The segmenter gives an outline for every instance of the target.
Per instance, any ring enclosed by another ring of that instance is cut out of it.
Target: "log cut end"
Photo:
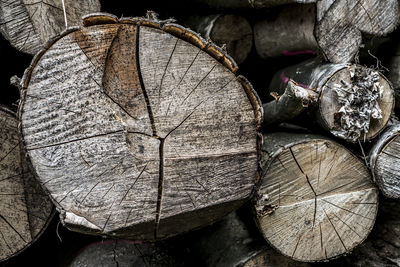
[[[256,220],[266,240],[274,247],[285,255],[299,261],[311,262],[328,260],[349,252],[366,238],[374,224],[377,211],[378,192],[372,183],[368,170],[363,163],[342,146],[331,141],[309,136],[304,136],[302,141],[297,135],[280,133],[264,136],[264,143],[274,141],[280,144],[278,150],[272,151],[270,144],[263,147],[265,164],[261,184],[257,192],[257,197],[255,205]]]
[[[24,157],[18,136],[18,121],[14,113],[5,109],[0,107],[0,196],[1,200],[0,205],[0,261],[5,260],[17,254],[27,247],[38,238],[46,227],[52,216],[53,212],[53,206],[50,200],[43,191],[30,171]]]
[[[386,125],[389,119],[394,106],[394,95],[392,87],[385,77],[378,72],[371,69],[355,65],[350,65],[335,72],[327,82],[321,87],[320,103],[319,108],[322,119],[327,128],[336,136],[352,142],[369,140],[381,132]]]
[[[61,212],[61,219],[70,229],[89,233],[147,240],[160,239],[212,223],[240,205],[249,197],[257,176],[258,139],[257,132],[262,115],[259,100],[250,86],[228,68],[229,57],[212,45],[206,45],[201,50],[193,32],[172,24],[162,25],[156,21],[150,24],[148,19],[127,19],[111,24],[101,14],[100,23],[81,28],[60,37],[36,59],[25,77],[26,92],[21,107],[21,130],[30,158],[42,184],[46,187]]]

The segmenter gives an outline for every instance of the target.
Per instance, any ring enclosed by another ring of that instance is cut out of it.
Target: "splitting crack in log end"
[[[155,222],[154,237],[155,241],[157,239],[161,213],[163,187],[164,179],[164,148],[165,138],[159,138],[160,142],[159,151],[160,160],[159,165],[159,175],[158,194],[157,198],[156,215]]]

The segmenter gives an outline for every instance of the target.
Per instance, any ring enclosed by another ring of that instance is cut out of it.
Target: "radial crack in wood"
[[[4,37],[9,40],[11,44],[19,50],[26,53],[33,54],[41,50],[46,42],[56,35],[62,32],[66,28],[65,24],[62,4],[62,0],[0,0],[0,30]],[[100,4],[99,0],[81,0],[79,1],[65,1],[66,14],[67,18],[68,26],[80,25],[82,15],[100,11]]]
[[[38,238],[47,226],[53,214],[53,206],[50,200],[40,186],[29,169],[18,137],[18,121],[14,113],[4,108],[0,107],[0,196],[1,200],[0,209],[0,261],[5,260],[12,256],[16,255],[29,246]]]
[[[113,24],[100,24],[106,15],[96,15],[86,19],[85,25],[91,25],[62,35],[34,61],[24,77],[26,92],[21,108],[21,126],[22,134],[35,170],[61,212],[62,220],[70,229],[91,233],[149,240],[163,238],[211,223],[236,208],[249,197],[257,175],[258,138],[257,131],[262,114],[258,98],[244,79],[235,76],[228,67],[234,66],[223,53],[213,54],[210,49],[215,46],[197,43],[201,39],[192,32],[174,24],[167,24],[164,31],[157,22],[138,18],[125,18]]]
[[[300,134],[278,133],[264,135],[263,153],[262,157],[263,171],[261,183],[257,191],[254,205],[257,223],[266,240],[283,254],[296,260],[308,262],[329,260],[350,251],[365,239],[374,225],[378,204],[378,192],[374,186],[367,168],[361,161],[340,145],[327,139],[317,136]]]

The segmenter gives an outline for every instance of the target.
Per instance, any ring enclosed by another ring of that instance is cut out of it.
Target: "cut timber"
[[[395,53],[391,59],[388,66],[389,70],[388,78],[391,82],[393,86],[395,94],[396,104],[396,108],[400,108],[400,43],[398,43],[395,50]]]
[[[309,115],[313,117],[324,128],[329,131],[334,135],[347,141],[354,142],[358,140],[370,140],[379,134],[387,124],[394,106],[394,95],[392,87],[385,77],[377,71],[357,65],[349,64],[323,64],[316,60],[304,62],[298,65],[292,66],[278,72],[274,77],[270,85],[270,91],[279,94],[284,94],[290,80],[294,81],[296,85],[304,88],[304,94],[298,94],[302,97],[311,90],[316,92],[319,96],[316,102],[311,101],[309,109]],[[282,112],[279,118],[283,118],[292,117],[297,114],[284,114],[284,109],[278,107]],[[277,105],[280,104],[276,101],[265,105]],[[288,108],[287,113],[293,112],[293,108]],[[303,99],[302,98],[297,101],[291,101],[296,104]],[[269,124],[268,120],[264,120],[264,124]],[[271,122],[277,122],[276,118]]]
[[[258,136],[257,131],[262,115],[258,97],[244,78],[235,76],[236,65],[215,46],[205,42],[194,33],[175,24],[166,23],[160,26],[157,21],[137,18],[118,20],[105,14],[86,18],[83,28],[67,32],[36,57],[23,78],[25,93],[21,106],[21,131],[31,160],[41,182],[48,190],[61,213],[61,220],[69,229],[89,233],[147,240],[164,238],[209,224],[240,206],[249,197],[257,177]]]
[[[183,262],[179,262],[177,258],[169,251],[168,247],[157,244],[151,244],[137,243],[133,241],[125,240],[107,240],[91,244],[81,250],[77,256],[67,265],[70,267],[95,266],[99,267],[120,266],[151,267],[156,267],[185,266]]]
[[[310,262],[328,260],[350,251],[365,239],[374,225],[378,204],[378,190],[374,187],[367,168],[362,162],[342,146],[325,138],[311,135],[287,133],[275,133],[264,135],[262,151],[262,165],[263,171],[260,184],[256,194],[254,207],[258,226],[266,240],[274,247],[282,253],[296,260]]]
[[[257,9],[266,8],[293,3],[298,3],[305,4],[318,2],[315,0],[228,0],[230,1],[222,0],[195,0],[195,2],[205,4],[212,8],[221,9]]]
[[[18,136],[18,121],[14,113],[4,108],[0,107],[0,196],[1,200],[0,205],[0,261],[5,260],[17,254],[27,247],[38,238],[46,227],[52,216],[53,212],[53,206],[50,200],[45,194],[29,170],[22,151]]]
[[[393,198],[400,198],[400,124],[397,120],[395,123],[386,128],[384,132],[379,137],[372,148],[369,155],[371,170],[375,181],[382,192],[386,197]]]
[[[190,245],[194,247],[192,249],[204,266],[215,267],[255,267],[259,266],[272,267],[276,266],[285,267],[293,266],[306,267],[310,264],[302,263],[298,263],[287,257],[283,256],[270,247],[256,231],[251,231],[248,226],[243,222],[234,211],[222,220],[207,228],[199,230],[194,236],[190,236]]]
[[[253,42],[253,35],[252,28],[247,20],[240,16],[227,14],[225,15],[217,14],[219,15],[213,15],[202,17],[191,17],[184,23],[190,28],[196,32],[200,33],[201,36],[207,40],[210,39],[218,45],[221,46],[225,46],[227,53],[239,64],[246,60],[252,48]]]
[[[50,40],[53,36],[58,34],[66,28],[61,0],[44,0],[40,1],[34,0],[0,0],[0,31],[6,39],[8,39],[13,46],[19,50],[26,53],[33,54],[41,50],[46,42]],[[99,0],[66,0],[65,4],[68,26],[80,25],[81,17],[87,14],[100,11],[100,4]]]
[[[317,23],[315,27],[315,35],[322,52],[327,60],[334,63],[344,63],[352,61],[354,57],[357,53],[362,42],[362,33],[378,36],[382,36],[391,32],[397,27],[399,20],[399,4],[398,0],[361,0],[357,1],[339,0],[322,0],[317,2]]]
[[[276,57],[284,55],[293,55],[307,53],[314,53],[315,55],[318,49],[318,45],[314,36],[315,14],[315,5],[291,5],[276,11],[279,12],[274,20],[268,19],[258,22],[254,26],[254,41],[257,54],[262,58],[266,59],[272,57]]]

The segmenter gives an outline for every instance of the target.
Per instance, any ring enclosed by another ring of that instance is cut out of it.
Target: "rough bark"
[[[351,62],[357,53],[362,42],[362,33],[379,36],[385,35],[391,32],[397,27],[399,20],[399,4],[397,0],[362,0],[358,1],[336,0],[323,0],[317,2],[317,23],[315,29],[315,35],[322,52],[327,60],[334,63],[344,63]]]
[[[196,2],[205,4],[212,8],[221,9],[257,9],[266,8],[293,3],[299,3],[303,4],[314,3],[317,1],[315,0],[232,0],[228,1],[224,0],[195,0]]]
[[[52,216],[53,212],[53,206],[50,200],[45,194],[29,170],[19,141],[17,125],[18,121],[14,113],[4,108],[0,107],[0,196],[1,200],[0,207],[0,261],[4,260],[16,255],[26,248],[39,237],[46,227]]]
[[[388,78],[391,82],[393,86],[395,93],[396,104],[396,108],[400,108],[400,43],[398,43],[393,56],[390,61],[388,66],[389,70]]]
[[[199,231],[191,241],[194,253],[198,256],[204,266],[221,267],[235,267],[242,266],[247,267],[264,266],[268,267],[279,266],[285,267],[294,266],[309,266],[308,264],[302,263],[298,263],[288,258],[283,256],[270,247],[260,236],[250,231],[248,227],[239,217],[235,211],[227,216],[221,221],[206,229]]]
[[[269,243],[283,254],[296,260],[309,262],[328,260],[349,252],[366,238],[374,225],[378,204],[378,191],[374,186],[367,168],[361,161],[339,144],[322,137],[304,134],[282,133],[264,134],[262,153],[262,166],[263,170],[259,189],[257,190],[254,205],[257,223],[264,237]]]
[[[210,39],[218,45],[220,46],[224,46],[228,54],[239,64],[246,60],[252,48],[253,42],[253,33],[252,28],[247,20],[243,17],[237,15],[225,14],[220,14],[216,15],[213,15],[202,17],[195,16],[188,19],[184,24],[196,32],[200,33],[201,36],[207,40]]]
[[[381,191],[386,197],[393,198],[400,198],[400,157],[399,159],[400,151],[400,124],[398,121],[386,128],[376,141],[369,154],[370,166],[375,181]]]
[[[31,54],[35,54],[42,49],[46,42],[56,35],[62,32],[66,27],[61,0],[45,0],[41,1],[29,0],[0,0],[0,31],[3,35],[14,47],[23,52]],[[87,14],[100,11],[100,4],[99,0],[82,0],[78,1],[65,1],[66,14],[67,18],[68,26],[80,25],[81,17]]]
[[[242,76],[235,76],[236,66],[218,47],[205,42],[194,33],[177,25],[140,18],[117,18],[107,15],[86,17],[83,28],[66,32],[50,46],[36,57],[23,79],[25,93],[21,107],[21,132],[34,168],[41,182],[48,190],[61,214],[61,221],[70,229],[90,233],[148,240],[163,238],[209,224],[238,207],[249,197],[257,176],[258,138],[257,130],[262,116],[258,98],[248,82]]]
[[[93,266],[103,267],[116,266],[155,267],[185,266],[183,262],[181,262],[170,252],[168,247],[157,244],[151,244],[137,243],[133,241],[125,240],[106,240],[100,242],[91,244],[81,250],[77,256],[72,259],[68,266],[70,267]]]
[[[318,45],[314,36],[315,14],[315,5],[291,5],[277,11],[276,19],[272,20],[270,18],[256,23],[254,26],[254,41],[257,54],[262,58],[266,59],[272,57],[276,57],[284,55],[292,55],[304,53],[314,53],[315,55],[318,49]]]
[[[278,72],[274,77],[270,85],[270,91],[275,91],[282,95],[290,79],[298,85],[306,89],[315,91],[319,96],[318,100],[314,105],[310,105],[309,111],[309,115],[315,119],[317,123],[334,135],[347,141],[354,142],[358,140],[370,140],[379,134],[387,124],[394,106],[394,95],[393,90],[390,84],[384,76],[378,72],[368,68],[357,65],[349,64],[323,64],[316,60],[313,60],[289,67]],[[281,116],[291,116],[282,114]]]

